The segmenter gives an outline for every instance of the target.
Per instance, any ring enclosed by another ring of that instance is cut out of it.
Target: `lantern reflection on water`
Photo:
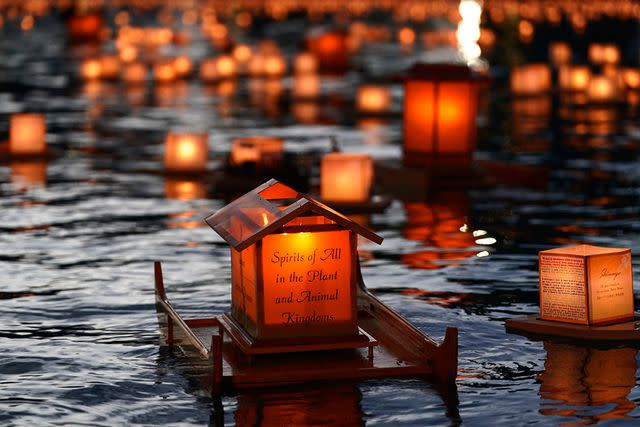
[[[167,199],[179,200],[186,201],[196,199],[204,199],[207,195],[206,186],[203,182],[195,180],[188,180],[170,177],[165,178],[165,195]],[[201,224],[200,220],[198,224]]]
[[[185,133],[169,133],[166,138],[165,143],[164,161],[165,169],[170,172],[187,173],[201,172],[206,170],[208,151],[207,140],[209,135],[205,134]]]
[[[320,191],[322,200],[337,202],[348,202],[361,203],[369,200],[373,174],[373,162],[371,156],[366,154],[354,153],[344,153],[336,152],[327,154],[322,158],[320,175],[321,183]]]
[[[47,180],[47,163],[43,161],[29,161],[27,162],[12,162],[10,166],[10,174],[12,186],[18,191],[27,190],[46,186]]]
[[[46,151],[46,127],[45,116],[41,114],[14,114],[10,116],[9,135],[9,151],[11,154],[24,155],[31,155],[44,154]]]
[[[476,119],[478,104],[478,83],[476,77],[467,66],[443,64],[418,64],[410,69],[404,84],[404,108],[403,133],[404,163],[408,166],[422,166],[431,162],[452,162],[456,164],[469,164],[476,145]]]
[[[571,92],[578,91],[585,91],[588,87],[591,74],[589,67],[585,66],[565,65],[559,68],[558,77],[558,83],[560,91],[567,91]]]

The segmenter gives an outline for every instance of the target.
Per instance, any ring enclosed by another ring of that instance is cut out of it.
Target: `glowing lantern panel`
[[[10,119],[9,140],[9,151],[13,154],[43,154],[46,150],[46,126],[44,114],[13,114]]]
[[[437,64],[418,64],[411,69],[404,85],[405,94],[404,101],[404,163],[409,166],[420,166],[430,161],[459,160],[469,161],[476,146],[476,119],[478,99],[478,87],[474,76],[468,68],[464,66]]]
[[[321,198],[326,201],[345,202],[366,202],[369,198],[373,173],[373,164],[372,159],[369,155],[356,153],[329,153],[322,158],[321,165]]]
[[[622,248],[606,248],[587,245],[578,245],[569,247],[548,250],[539,252],[540,294],[540,303],[541,319],[591,325],[612,323],[634,319],[634,308],[630,249]]]
[[[165,167],[168,171],[179,172],[197,172],[206,170],[208,148],[207,143],[207,134],[201,134],[175,133],[169,133],[165,142],[165,150],[164,161]]]

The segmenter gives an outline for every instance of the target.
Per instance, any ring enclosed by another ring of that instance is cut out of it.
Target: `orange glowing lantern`
[[[215,64],[217,77],[220,79],[229,79],[235,77],[237,70],[237,65],[235,61],[232,56],[228,55],[223,55],[215,59]]]
[[[558,77],[558,83],[560,91],[577,92],[582,92],[587,90],[591,74],[588,66],[578,66],[564,65],[559,68]]]
[[[14,114],[10,116],[9,139],[9,152],[18,155],[33,155],[44,154],[46,150],[46,129],[45,116],[42,114]]]
[[[524,96],[537,95],[547,92],[551,89],[551,73],[548,64],[536,63],[538,64],[529,64],[513,68],[511,71],[510,82],[511,91],[516,95],[526,95]]]
[[[95,80],[100,78],[102,69],[101,61],[97,59],[86,59],[81,65],[80,72],[83,78],[87,80]]]
[[[373,174],[373,162],[371,156],[366,154],[333,152],[327,154],[322,158],[321,165],[321,198],[326,201],[339,202],[355,202],[353,203],[365,202],[369,200]]]
[[[173,82],[177,77],[175,68],[172,60],[165,60],[163,61],[159,61],[153,64],[153,74],[154,78],[157,83],[164,83]]]
[[[238,138],[233,140],[229,160],[229,165],[233,167],[237,167],[250,164],[255,165],[259,168],[274,169],[281,165],[283,158],[283,153],[284,141],[278,138],[257,136]]]
[[[205,82],[213,82],[219,79],[217,68],[217,58],[210,58],[204,60],[200,65],[200,78]]]
[[[93,40],[98,39],[102,28],[103,19],[101,15],[97,14],[88,14],[84,15],[74,14],[69,16],[66,23],[68,33],[70,38],[76,40]]]
[[[632,90],[636,90],[640,89],[640,69],[634,68],[624,68],[621,73],[622,79],[627,89]]]
[[[603,44],[595,43],[590,45],[588,51],[588,55],[589,61],[593,64],[597,65],[608,64],[617,64],[620,60],[620,52],[617,46],[609,44]]]
[[[304,339],[311,343],[315,337],[323,342],[359,339],[356,294],[357,289],[356,264],[358,258],[356,238],[360,235],[378,244],[382,241],[381,237],[322,204],[274,180],[270,180],[206,218],[206,222],[231,245],[232,283],[231,322],[248,335],[253,343]]]
[[[362,113],[377,114],[387,113],[389,111],[391,104],[391,94],[388,87],[376,85],[363,85],[358,88],[356,95],[356,107],[358,111]]]
[[[182,55],[177,57],[173,59],[173,65],[175,73],[178,78],[183,78],[189,76],[191,73],[193,68],[193,64],[190,58],[186,56]]]
[[[558,67],[564,65],[571,64],[571,59],[572,53],[571,48],[568,43],[564,42],[556,42],[550,44],[549,49],[549,57],[550,61],[554,66]]]
[[[299,99],[310,99],[317,98],[320,93],[320,78],[315,74],[304,74],[300,75],[295,75],[293,79],[293,83],[292,92],[294,98]]]
[[[100,77],[104,79],[115,79],[119,76],[120,70],[120,60],[118,55],[105,55],[100,58]]]
[[[208,137],[206,134],[184,133],[169,133],[166,138],[165,142],[164,163],[166,171],[181,173],[198,173],[206,170],[208,150]]]
[[[294,58],[294,62],[293,66],[295,74],[312,74],[317,72],[318,64],[317,57],[316,59],[315,55],[309,52],[301,52]]]
[[[616,78],[603,75],[592,76],[590,80],[587,93],[590,101],[593,102],[604,103],[615,102],[618,97],[618,82]]]
[[[312,34],[307,39],[309,51],[315,55],[317,59],[321,70],[331,72],[343,72],[349,67],[349,52],[347,44],[347,37],[346,33],[338,31],[333,31],[316,34]]]
[[[478,104],[478,81],[470,69],[466,66],[446,64],[416,64],[409,72],[404,84],[404,113],[403,124],[404,142],[403,148],[405,166],[423,166],[427,163],[452,161],[457,164],[470,162],[476,143],[476,119]]]
[[[540,319],[590,325],[613,323],[634,320],[634,307],[630,248],[607,248],[588,245],[578,245],[569,247],[547,250],[539,252],[540,298]]]
[[[148,70],[145,64],[141,62],[134,62],[129,64],[125,65],[122,75],[122,79],[129,85],[135,85],[144,84],[146,80]]]
[[[286,74],[287,70],[287,62],[285,58],[279,53],[274,53],[263,56],[263,70],[264,74],[268,77],[278,77]]]

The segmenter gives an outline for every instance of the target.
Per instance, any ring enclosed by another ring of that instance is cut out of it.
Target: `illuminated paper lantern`
[[[389,111],[391,104],[391,94],[389,88],[385,86],[371,85],[363,85],[358,88],[356,95],[356,107],[359,112],[373,114],[381,114]]]
[[[232,56],[228,55],[223,55],[216,58],[215,62],[217,78],[222,79],[229,79],[235,77],[237,70],[237,65],[235,61]]]
[[[293,66],[295,74],[309,74],[316,73],[318,68],[318,63],[317,59],[313,53],[307,52],[302,52],[297,54],[294,60],[294,64]]]
[[[588,51],[588,55],[589,61],[593,64],[597,65],[608,64],[615,64],[619,63],[621,57],[619,48],[617,46],[610,44],[601,44],[595,43],[590,45]]]
[[[346,33],[338,31],[326,32],[318,34],[311,34],[307,39],[307,44],[309,51],[315,55],[321,70],[331,72],[343,72],[349,67],[349,52],[347,44],[347,37]]]
[[[559,68],[558,77],[558,84],[561,91],[577,92],[586,91],[588,87],[591,75],[589,67],[585,66],[580,66],[564,65]]]
[[[292,92],[294,98],[299,99],[310,99],[317,98],[320,93],[320,79],[318,75],[312,74],[303,74],[301,75],[295,75],[293,79],[293,83]]]
[[[592,76],[590,80],[587,93],[588,97],[591,102],[605,103],[610,102],[615,102],[618,97],[618,82],[616,78],[603,75],[598,75],[596,76]]]
[[[632,90],[636,90],[640,89],[640,69],[634,68],[624,68],[621,72],[621,76],[626,88]]]
[[[120,72],[120,60],[118,55],[105,55],[100,58],[100,77],[103,79],[115,79],[119,76]]]
[[[45,116],[41,114],[14,114],[10,116],[9,137],[9,152],[13,154],[22,155],[31,155],[44,154],[46,151],[46,127]]]
[[[381,237],[322,204],[274,180],[270,180],[206,218],[206,222],[231,245],[232,283],[231,319],[256,342],[260,342],[322,338],[323,342],[358,337],[356,290],[357,235],[360,235],[376,243],[382,242]]]
[[[94,40],[99,38],[102,28],[103,20],[101,14],[87,14],[83,15],[77,14],[71,14],[66,21],[66,25],[69,36],[72,40]]]
[[[86,80],[95,80],[101,78],[102,67],[100,59],[88,59],[83,61],[81,65],[80,72],[82,77]]]
[[[208,151],[208,137],[206,134],[184,133],[169,133],[166,138],[165,142],[164,161],[165,168],[167,171],[183,173],[200,172],[206,170]]]
[[[371,156],[366,154],[354,153],[344,153],[337,152],[325,154],[321,161],[321,185],[320,190],[322,199],[327,201],[338,202],[365,202],[369,200],[372,182],[373,172],[373,162]]]
[[[173,59],[173,65],[175,73],[178,78],[183,78],[189,76],[191,73],[193,68],[193,64],[190,58],[186,56],[179,56]]]
[[[266,55],[263,58],[263,70],[264,74],[268,77],[278,77],[286,74],[287,70],[287,61],[282,55],[278,53]]]
[[[465,163],[470,162],[476,143],[476,119],[478,104],[478,80],[468,67],[448,64],[416,64],[409,72],[404,84],[403,150],[405,166],[423,166],[433,161],[442,162],[449,160]]]
[[[175,68],[172,60],[163,60],[157,62],[153,64],[153,74],[154,78],[157,83],[166,83],[175,81],[177,76]]]
[[[551,72],[547,64],[529,64],[518,67],[515,67],[511,70],[510,81],[511,92],[516,95],[538,95],[542,93],[550,91],[551,87]]]
[[[571,59],[572,53],[571,48],[569,44],[565,42],[556,42],[550,44],[549,49],[549,57],[550,61],[554,66],[558,67],[562,65],[566,65],[571,63]]]
[[[540,293],[540,319],[590,325],[605,324],[634,320],[634,308],[630,248],[607,248],[588,245],[573,246],[542,251],[539,253]]]
[[[217,58],[208,58],[203,61],[200,65],[200,77],[202,81],[207,82],[211,82],[215,81],[219,79],[217,68]]]
[[[146,80],[148,70],[146,65],[141,62],[134,62],[124,66],[122,74],[122,79],[129,85],[137,85],[144,84]]]
[[[276,168],[280,166],[283,158],[283,153],[284,141],[278,138],[255,136],[253,137],[238,138],[233,140],[229,160],[229,166],[236,167],[249,164],[253,164],[260,168]]]

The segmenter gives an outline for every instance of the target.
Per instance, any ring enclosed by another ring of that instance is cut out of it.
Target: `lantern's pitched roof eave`
[[[313,198],[297,192],[274,179],[272,179],[258,187],[205,218],[205,222],[225,240],[235,250],[242,251],[267,235],[274,232],[295,218],[312,210],[316,214],[324,216],[338,224],[357,233],[375,243],[380,244],[383,238],[367,228],[360,225],[343,215]],[[288,206],[281,210],[259,194],[276,185],[289,196],[295,194],[296,200]],[[268,215],[272,218],[263,225],[258,226],[240,210],[243,205],[264,210],[265,219]],[[246,237],[239,239],[232,232],[230,220],[232,216],[248,225],[247,229],[253,228]]]

